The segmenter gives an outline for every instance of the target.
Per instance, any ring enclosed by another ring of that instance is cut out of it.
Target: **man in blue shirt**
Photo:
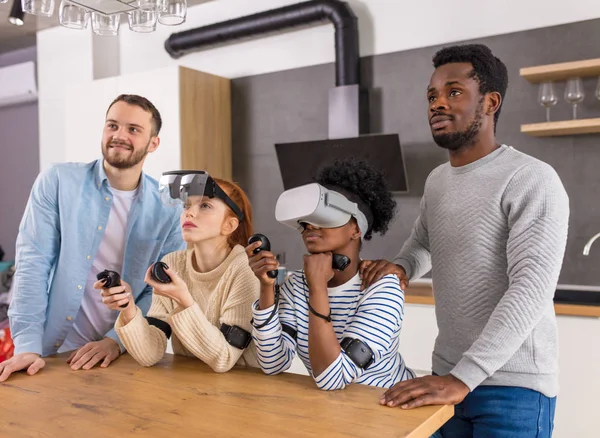
[[[105,368],[123,352],[123,347],[113,329],[118,312],[109,310],[102,302],[100,291],[93,288],[98,273],[107,268],[121,273],[123,290],[132,297],[145,314],[151,303],[152,289],[143,281],[147,268],[168,253],[186,248],[179,224],[180,209],[164,206],[159,197],[157,181],[141,172],[146,156],[158,148],[160,141],[158,136],[162,122],[158,110],[145,98],[135,95],[121,95],[112,102],[107,112],[101,145],[103,158],[91,163],[60,163],[40,174],[34,183],[19,230],[16,246],[16,271],[13,281],[13,297],[9,311],[10,326],[15,346],[14,357],[0,364],[0,383],[17,370],[26,370],[31,376],[44,366],[43,356],[72,350],[68,362],[72,369],[90,369],[99,362]]]

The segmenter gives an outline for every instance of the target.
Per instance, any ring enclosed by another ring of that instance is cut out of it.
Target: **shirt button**
[[[83,288],[81,287],[83,286],[79,285],[76,287],[80,290]]]
[[[108,197],[105,197],[106,202],[107,201],[110,201],[110,197],[106,196]]]
[[[72,318],[73,317],[69,316],[66,318],[68,321],[72,321]]]
[[[92,259],[91,258],[91,256],[89,255],[85,258],[88,260]]]
[[[99,231],[102,230],[102,226],[98,226],[97,228]]]
[[[55,347],[60,347],[61,344],[58,342],[56,344],[55,342]]]
[[[101,186],[101,184],[98,184],[98,188],[102,187]]]

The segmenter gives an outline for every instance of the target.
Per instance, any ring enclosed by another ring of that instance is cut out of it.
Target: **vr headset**
[[[339,192],[325,187],[317,183],[312,183],[285,191],[278,198],[275,211],[276,220],[301,232],[307,223],[320,228],[336,228],[346,225],[354,216],[363,237],[369,229],[369,222],[366,215],[359,208],[358,203],[350,201],[346,196]],[[364,204],[362,208],[370,214],[370,209]]]
[[[177,171],[172,171],[164,172],[159,181],[159,195],[161,200],[164,205],[174,206],[187,203],[190,196],[205,196],[209,198],[220,198],[233,211],[240,221],[243,221],[244,217],[243,213],[235,203],[206,171],[182,170]]]

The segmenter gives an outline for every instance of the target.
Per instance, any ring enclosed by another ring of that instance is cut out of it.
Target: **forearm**
[[[288,336],[284,336],[280,320],[280,316],[282,301],[279,308],[270,320],[268,320],[275,309],[274,305],[268,308],[262,309],[257,308],[258,301],[253,306],[253,324],[252,335],[256,346],[259,365],[265,374],[272,375],[285,371],[290,367],[296,352],[296,341]],[[289,326],[295,329],[296,324]]]
[[[21,221],[16,242],[15,273],[12,282],[13,297],[8,313],[16,354],[27,352],[42,354],[42,341],[48,301],[49,277],[60,251],[60,234],[58,210],[58,176],[54,167],[38,175],[34,184]]]
[[[309,315],[309,355],[313,376],[318,376],[334,362],[340,354],[341,348],[334,330],[332,323],[310,312]],[[330,315],[330,309],[329,300],[326,287],[322,286],[311,292],[309,300],[311,307],[320,314],[326,316]]]
[[[143,317],[144,312],[134,304],[130,304],[132,305],[129,305],[124,309],[120,311],[119,318],[121,325],[124,326],[130,323],[135,317],[139,310],[142,314]]]
[[[552,296],[555,290],[553,286],[542,288],[535,298],[527,290],[530,286],[523,284],[514,284],[509,290],[494,310],[483,331],[451,372],[456,377],[465,383],[472,390],[485,380],[491,376],[509,360],[523,343],[547,309],[552,303]]]
[[[220,329],[211,324],[197,304],[195,304],[185,309],[174,312],[169,318],[169,322],[175,334],[185,347],[195,356],[207,364],[216,372],[225,372],[230,370],[239,359],[243,351],[232,346],[228,343]],[[240,321],[233,325],[242,324]],[[250,315],[248,315],[247,321],[250,319]]]
[[[12,285],[13,295],[8,311],[11,333],[15,347],[15,354],[30,352],[42,355],[42,341],[48,301],[48,278],[49,268],[46,262],[37,263],[33,261],[38,258],[33,255],[31,250],[22,248],[18,253],[17,268]]]
[[[274,292],[274,285],[265,285],[261,284],[259,302],[259,310],[263,310],[269,308],[274,305],[275,302],[274,297],[275,293]]]
[[[421,202],[421,213],[415,222],[409,238],[404,244],[399,253],[392,261],[404,269],[409,279],[415,279],[420,277],[426,273],[431,269],[431,261],[429,239],[426,217],[426,205],[424,197]]]
[[[431,258],[429,250],[418,241],[418,240],[411,237],[408,241],[406,241],[401,250],[396,256],[392,262],[404,269],[409,279],[415,279],[419,278],[428,272],[431,268]]]
[[[532,223],[523,232],[529,237],[521,239],[525,234],[520,234],[509,241],[509,282],[510,286],[492,313],[482,333],[452,371],[453,375],[460,379],[472,389],[489,377],[507,362],[530,335],[544,314],[552,310],[553,300],[563,257],[567,233],[565,221],[555,221],[548,218],[542,218]]]
[[[123,317],[123,313],[120,314],[115,324],[115,330],[124,347],[129,353],[140,365],[147,366],[151,366],[158,362],[163,357],[166,350],[167,342],[167,337],[161,330],[156,327],[150,325],[139,308],[134,307],[134,317],[126,323]]]

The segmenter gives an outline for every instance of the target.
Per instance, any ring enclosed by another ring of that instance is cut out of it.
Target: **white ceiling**
[[[39,17],[33,15],[25,14],[24,21],[24,25],[19,27],[13,25],[8,22],[8,19],[12,5],[13,0],[9,0],[8,3],[0,4],[0,53],[9,51],[24,47],[35,45],[35,36],[37,31],[58,25],[58,7],[61,0],[55,0],[56,3],[53,17],[49,18]],[[214,0],[188,0],[188,7],[209,1],[216,1]],[[89,28],[81,31],[75,30],[71,30],[74,32],[92,32]],[[176,27],[174,27],[174,32],[177,32]]]

